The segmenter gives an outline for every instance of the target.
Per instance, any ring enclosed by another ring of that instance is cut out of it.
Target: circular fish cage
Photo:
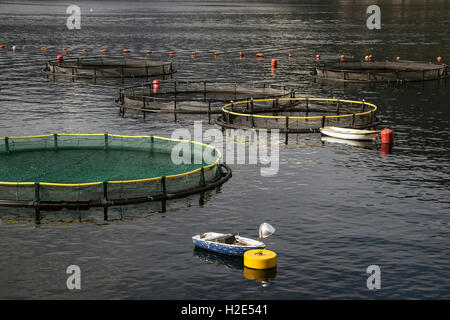
[[[316,63],[313,73],[317,78],[331,80],[350,82],[403,82],[416,81],[437,80],[449,77],[447,65],[442,63],[435,63],[408,61],[341,61],[337,63],[323,62]]]
[[[164,61],[156,61],[145,59],[140,59],[124,57],[101,57],[72,58],[60,60],[49,60],[46,65],[43,71],[48,75],[57,75],[73,77],[94,78],[131,78],[142,77],[163,76],[170,75],[176,71],[173,66],[172,62]]]
[[[320,132],[320,128],[327,126],[331,126],[360,129],[374,127],[380,123],[380,119],[376,116],[377,106],[365,101],[359,101],[339,99],[334,99],[312,98],[304,97],[306,98],[288,98],[257,100],[249,100],[226,104],[222,109],[222,115],[216,120],[216,124],[220,125],[223,129],[254,129],[279,130],[280,133],[311,133]],[[260,108],[254,103],[263,101],[274,103],[280,107],[277,108]],[[280,103],[284,101],[293,103],[284,107]]]
[[[65,209],[80,210],[103,207],[106,221],[108,207],[138,204],[148,202],[161,202],[161,211],[166,211],[166,201],[200,194],[199,204],[203,204],[205,192],[218,188],[231,177],[231,169],[226,165],[219,163],[221,155],[219,150],[211,146],[192,141],[171,139],[154,136],[125,136],[109,134],[49,134],[37,136],[0,138],[0,206],[19,207],[30,207],[35,209],[36,221],[40,219],[40,210],[52,211]]]
[[[183,114],[184,119],[192,114],[197,121],[204,114],[208,119],[211,124],[211,115],[220,114],[223,104],[232,101],[246,100],[252,98],[262,99],[265,98],[290,98],[295,96],[294,91],[287,88],[285,86],[262,83],[241,84],[235,83],[204,81],[163,81],[159,83],[148,83],[140,86],[128,87],[119,90],[119,94],[115,102],[116,106],[120,108],[120,114],[124,117],[126,110],[142,113],[145,118],[145,113],[172,114],[176,122],[178,114]],[[284,101],[280,104],[288,103]]]

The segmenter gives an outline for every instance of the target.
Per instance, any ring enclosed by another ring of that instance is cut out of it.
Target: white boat
[[[375,141],[357,140],[352,140],[335,138],[327,136],[322,136],[321,138],[321,142],[325,143],[329,143],[342,144],[349,145],[355,147],[367,149],[376,149],[377,145]]]
[[[257,249],[263,249],[266,245],[261,241],[248,238],[237,235],[227,234],[212,232],[209,232],[197,235],[192,237],[193,242],[196,247],[228,255],[241,256],[248,250]],[[260,227],[259,231],[260,239],[262,239],[272,234],[276,230],[270,224],[264,223]]]
[[[320,132],[324,135],[336,138],[350,140],[371,141],[375,141],[380,132],[376,130],[365,130],[355,129],[336,127],[324,127],[320,128]]]

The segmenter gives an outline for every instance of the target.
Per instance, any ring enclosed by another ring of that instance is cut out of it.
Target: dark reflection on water
[[[398,55],[403,59],[432,61],[448,53],[449,1],[381,2],[382,30],[367,30],[365,9],[371,2],[336,1],[311,3],[209,2],[82,2],[82,29],[76,32],[66,30],[65,3],[1,4],[0,40],[3,44],[18,46],[15,53],[9,48],[0,51],[0,137],[59,132],[139,134],[169,136],[175,128],[192,126],[192,121],[174,122],[162,117],[120,117],[112,102],[121,81],[52,81],[41,73],[46,60],[60,54],[62,46],[68,48],[67,56],[80,56],[82,48],[88,48],[88,55],[99,54],[101,48],[108,48],[112,54],[120,54],[125,47],[135,56],[144,56],[145,50],[153,50],[152,58],[173,60],[179,70],[174,79],[203,79],[219,77],[231,81],[263,81],[294,84],[302,96],[364,98],[380,107],[383,125],[394,130],[395,145],[390,156],[381,155],[379,148],[369,149],[338,143],[321,143],[318,135],[291,136],[289,146],[280,146],[280,167],[277,175],[263,178],[257,165],[233,165],[233,178],[201,208],[195,201],[163,214],[144,207],[125,208],[134,219],[116,220],[98,225],[92,223],[44,224],[36,229],[32,223],[10,220],[21,213],[12,209],[2,209],[0,224],[0,298],[94,298],[205,299],[392,298],[449,298],[449,232],[450,116],[448,83],[444,81],[402,85],[342,86],[314,82],[310,74],[315,53],[320,53],[322,59],[336,59],[341,55],[363,57],[370,52],[378,59],[391,59]],[[276,276],[265,289],[247,280],[243,271],[209,264],[192,253],[192,235],[208,231],[241,233],[256,239],[258,226],[263,220],[273,224],[278,230],[265,244],[279,255]],[[82,269],[82,291],[67,291],[65,269],[73,263]],[[382,274],[381,291],[368,291],[366,267],[379,264]],[[273,74],[269,64],[272,58],[278,58],[278,68]],[[265,52],[266,58],[257,61],[255,52]],[[43,44],[49,47],[45,54],[39,49]],[[200,52],[194,59],[189,53],[194,50]],[[214,51],[223,52],[216,60],[213,56]],[[174,50],[178,54],[168,57],[168,50]],[[29,45],[25,52],[19,48],[24,44]],[[240,50],[246,53],[244,59],[239,58]],[[141,83],[133,79],[125,84]],[[213,127],[203,123],[204,130]]]

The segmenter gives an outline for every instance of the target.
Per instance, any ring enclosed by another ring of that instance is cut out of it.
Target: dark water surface
[[[104,133],[170,136],[173,130],[182,126],[190,128],[193,122],[183,121],[176,124],[164,118],[135,116],[121,118],[112,102],[121,81],[52,81],[41,72],[46,60],[60,54],[62,46],[68,48],[67,56],[80,56],[82,48],[88,48],[88,54],[98,54],[103,47],[118,55],[126,47],[135,56],[144,56],[145,50],[153,50],[152,58],[173,60],[179,70],[174,79],[213,79],[218,77],[237,82],[262,80],[296,85],[300,96],[364,98],[380,107],[385,126],[394,130],[395,144],[392,155],[382,156],[379,149],[363,149],[343,144],[321,143],[317,134],[291,136],[289,146],[280,146],[280,169],[275,176],[263,177],[258,165],[232,165],[233,177],[217,194],[211,194],[206,205],[184,205],[163,214],[147,212],[148,207],[123,208],[124,212],[141,217],[100,223],[42,224],[39,228],[26,220],[32,219],[32,212],[5,208],[0,211],[0,298],[123,299],[193,299],[450,298],[449,236],[450,232],[450,130],[449,85],[443,81],[401,85],[353,86],[347,87],[315,83],[309,74],[316,52],[323,58],[336,58],[341,54],[360,58],[371,52],[376,58],[434,61],[439,55],[449,59],[450,4],[446,1],[378,2],[382,12],[382,30],[367,30],[366,23],[368,2],[338,1],[299,3],[239,2],[98,2],[78,1],[82,11],[81,31],[68,31],[66,25],[68,2],[0,2],[0,43],[9,46],[0,52],[0,137],[52,133]],[[278,253],[276,276],[264,288],[259,281],[247,279],[243,270],[232,261],[221,261],[193,250],[191,235],[209,231],[236,232],[256,238],[258,225],[264,221],[274,224],[278,231],[267,240],[268,248]],[[66,286],[66,267],[73,264],[80,266],[82,274],[82,290],[69,291]],[[366,288],[366,267],[374,264],[381,267],[381,290],[371,291]],[[270,58],[277,58],[279,66],[275,74],[270,71]],[[256,61],[255,52],[265,52],[264,61]],[[189,55],[192,50],[200,51],[195,60]],[[173,58],[166,55],[169,49],[178,52]],[[216,60],[213,56],[214,51],[223,52]],[[239,59],[239,51],[247,52],[245,58]],[[44,54],[39,48],[44,45],[49,48]],[[215,126],[203,123],[204,130]],[[18,45],[14,53],[10,45]]]

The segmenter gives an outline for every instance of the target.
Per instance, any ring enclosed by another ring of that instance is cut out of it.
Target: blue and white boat
[[[237,256],[243,256],[246,251],[254,249],[262,249],[267,246],[261,241],[248,238],[237,235],[227,234],[211,232],[201,234],[191,237],[195,246],[211,251],[223,254]],[[259,235],[260,233],[260,240],[272,234],[276,230],[270,224],[264,223],[260,226]]]

